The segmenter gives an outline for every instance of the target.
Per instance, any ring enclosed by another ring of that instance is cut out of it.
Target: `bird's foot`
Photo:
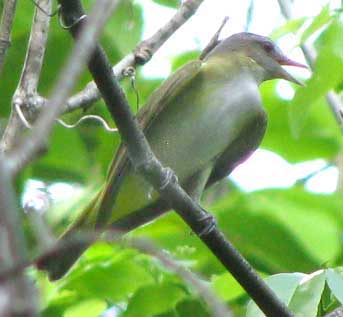
[[[168,167],[167,167],[163,169],[164,174],[163,175],[164,177],[162,181],[161,182],[160,189],[163,190],[171,183],[169,182],[178,182],[178,179],[174,171]]]
[[[203,228],[198,232],[198,236],[205,236],[211,233],[217,226],[217,221],[213,215],[209,213],[206,212],[206,215],[198,219],[199,224],[203,226]]]

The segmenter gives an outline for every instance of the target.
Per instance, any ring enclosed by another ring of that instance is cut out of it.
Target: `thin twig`
[[[17,200],[14,194],[14,189],[10,178],[10,174],[5,163],[6,161],[4,157],[0,155],[0,245],[0,270],[3,271],[10,269],[18,263],[22,263],[27,261],[27,252],[21,223],[20,222],[19,211],[16,202]],[[28,280],[22,271],[17,271],[13,277],[0,285],[1,296],[0,307],[1,316],[6,316],[10,317],[19,316],[24,316],[33,317],[38,316],[37,293],[34,287]]]
[[[185,0],[182,4],[173,17],[150,38],[141,42],[136,48],[133,53],[129,54],[125,57],[113,67],[113,73],[119,80],[123,78],[123,74],[126,69],[130,67],[136,67],[136,55],[138,56],[141,64],[146,63],[153,55],[171,36],[179,28],[195,13],[203,0]],[[94,82],[89,82],[82,91],[72,96],[66,101],[63,113],[68,113],[76,110],[80,108],[87,108],[101,98],[101,96]],[[14,140],[17,139],[24,126],[28,126],[16,113],[13,106],[8,126],[5,131],[0,146],[0,152],[12,148]],[[30,121],[34,121],[39,112],[42,107],[46,107],[49,101],[43,97],[36,94],[30,99],[26,98],[24,103],[21,94],[15,94],[21,98],[13,98],[14,103],[19,103],[22,110],[26,109],[24,118]],[[49,12],[44,6],[40,4],[43,9]]]
[[[326,94],[326,99],[331,111],[333,114],[336,121],[340,128],[343,134],[343,108],[340,100],[338,96],[333,92],[331,91]],[[300,45],[301,50],[302,50],[306,60],[308,64],[312,69],[316,58],[314,48],[310,47],[308,44],[304,43],[304,44]],[[278,2],[282,15],[288,20],[292,19],[291,4],[289,0],[278,0]]]
[[[249,264],[216,227],[210,230],[204,220],[209,218],[208,213],[195,202],[189,196],[179,185],[175,173],[168,168],[163,167],[152,152],[150,147],[134,116],[122,90],[110,66],[109,59],[99,44],[95,50],[88,64],[89,70],[117,126],[123,141],[127,147],[129,157],[135,170],[141,174],[177,212],[222,263],[232,274],[267,316],[289,317],[293,315],[284,304],[257,274]],[[75,19],[85,13],[79,0],[58,0],[62,8],[62,17]],[[107,221],[108,212],[100,210],[98,214],[102,216],[97,223],[99,227]],[[77,37],[77,28],[71,28],[71,32],[74,38]]]
[[[45,249],[44,253],[40,254],[39,258],[33,261],[17,262],[16,265],[10,267],[5,270],[0,271],[0,284],[9,280],[40,259],[53,254],[58,254],[72,252],[74,248],[77,248],[79,244],[87,243],[97,241],[104,241],[110,243],[115,242],[122,246],[132,248],[156,258],[167,268],[182,278],[186,284],[191,286],[204,300],[212,311],[214,316],[219,317],[230,317],[231,314],[223,302],[221,302],[208,286],[198,276],[181,265],[173,258],[165,252],[158,248],[153,242],[146,239],[137,238],[121,239],[124,232],[120,232],[112,229],[107,231],[105,235],[101,236],[101,231],[85,231],[79,232],[70,237],[69,240],[63,243],[56,242],[53,244],[49,244]],[[43,223],[44,227],[47,224]]]
[[[45,145],[55,120],[59,116],[62,111],[62,107],[81,72],[87,59],[92,55],[93,48],[96,44],[96,40],[100,33],[107,19],[112,11],[119,2],[116,0],[102,0],[96,2],[87,22],[80,35],[79,39],[76,43],[73,51],[61,73],[54,89],[50,100],[47,106],[43,110],[31,132],[26,138],[22,138],[18,147],[8,154],[8,165],[14,175],[16,173],[32,160]]]
[[[113,67],[113,75],[120,81],[123,77],[123,72],[129,67],[136,67],[137,63],[142,65],[148,62],[156,51],[194,14],[203,1],[204,0],[185,0],[172,18],[151,37],[141,42],[136,48],[133,53],[131,53],[125,57]],[[85,89],[74,95],[68,99],[64,112],[71,112],[81,108],[87,108],[101,98],[101,96],[94,82],[91,82],[86,85]]]
[[[14,16],[15,15],[17,0],[6,0],[3,8],[0,26],[0,75],[1,73],[3,68],[5,57],[7,50],[11,44],[10,39]]]
[[[18,114],[17,107],[19,107],[24,114],[37,111],[36,107],[40,102],[40,98],[37,94],[37,89],[44,57],[47,41],[50,22],[50,16],[45,13],[46,12],[50,12],[52,8],[52,0],[40,0],[39,6],[46,11],[44,13],[41,9],[36,8],[31,30],[25,61],[18,86],[14,94],[11,114],[0,144],[0,152],[5,152],[13,147],[15,141],[26,126]]]
[[[205,283],[197,276],[192,272],[188,270],[169,255],[156,247],[151,241],[139,239],[130,239],[127,241],[127,245],[152,256],[156,257],[164,266],[172,271],[176,274],[180,276],[187,284],[192,286],[199,294],[204,300],[212,311],[212,316],[217,317],[229,317],[232,315],[229,310],[225,306]]]

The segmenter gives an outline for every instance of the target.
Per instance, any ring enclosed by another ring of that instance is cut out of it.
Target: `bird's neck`
[[[206,60],[206,66],[210,71],[213,77],[221,77],[219,78],[227,77],[227,79],[230,79],[238,74],[244,76],[248,76],[253,78],[258,85],[259,85],[268,78],[265,70],[257,63],[251,58],[245,55],[241,54],[237,52],[226,53],[221,54],[217,54],[214,56],[212,56]]]

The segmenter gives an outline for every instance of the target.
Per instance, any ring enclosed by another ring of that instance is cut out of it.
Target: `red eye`
[[[270,53],[272,50],[273,52],[274,46],[272,43],[268,42],[265,42],[261,45],[263,45],[263,49],[268,53]]]

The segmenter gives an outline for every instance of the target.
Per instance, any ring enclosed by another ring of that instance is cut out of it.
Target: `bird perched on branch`
[[[177,175],[179,182],[192,198],[198,200],[205,188],[230,174],[235,167],[249,157],[259,145],[265,132],[267,121],[266,114],[261,104],[261,99],[258,87],[263,81],[279,78],[298,84],[301,83],[281,67],[285,65],[307,67],[286,57],[276,45],[268,38],[250,33],[239,33],[217,43],[203,54],[200,59],[189,62],[166,80],[151,96],[147,103],[138,114],[138,120],[154,153],[164,166],[170,167]],[[111,227],[125,231],[133,229],[155,218],[171,208],[167,202],[159,197],[158,193],[133,168],[128,158],[126,146],[122,144],[117,151],[108,173],[107,180],[98,194],[76,221],[61,237],[62,242],[69,241],[77,232],[99,229],[104,230]],[[47,271],[51,279],[58,279],[64,275],[89,245],[89,242],[80,242],[71,252],[60,254],[51,254],[39,259],[37,266]]]

